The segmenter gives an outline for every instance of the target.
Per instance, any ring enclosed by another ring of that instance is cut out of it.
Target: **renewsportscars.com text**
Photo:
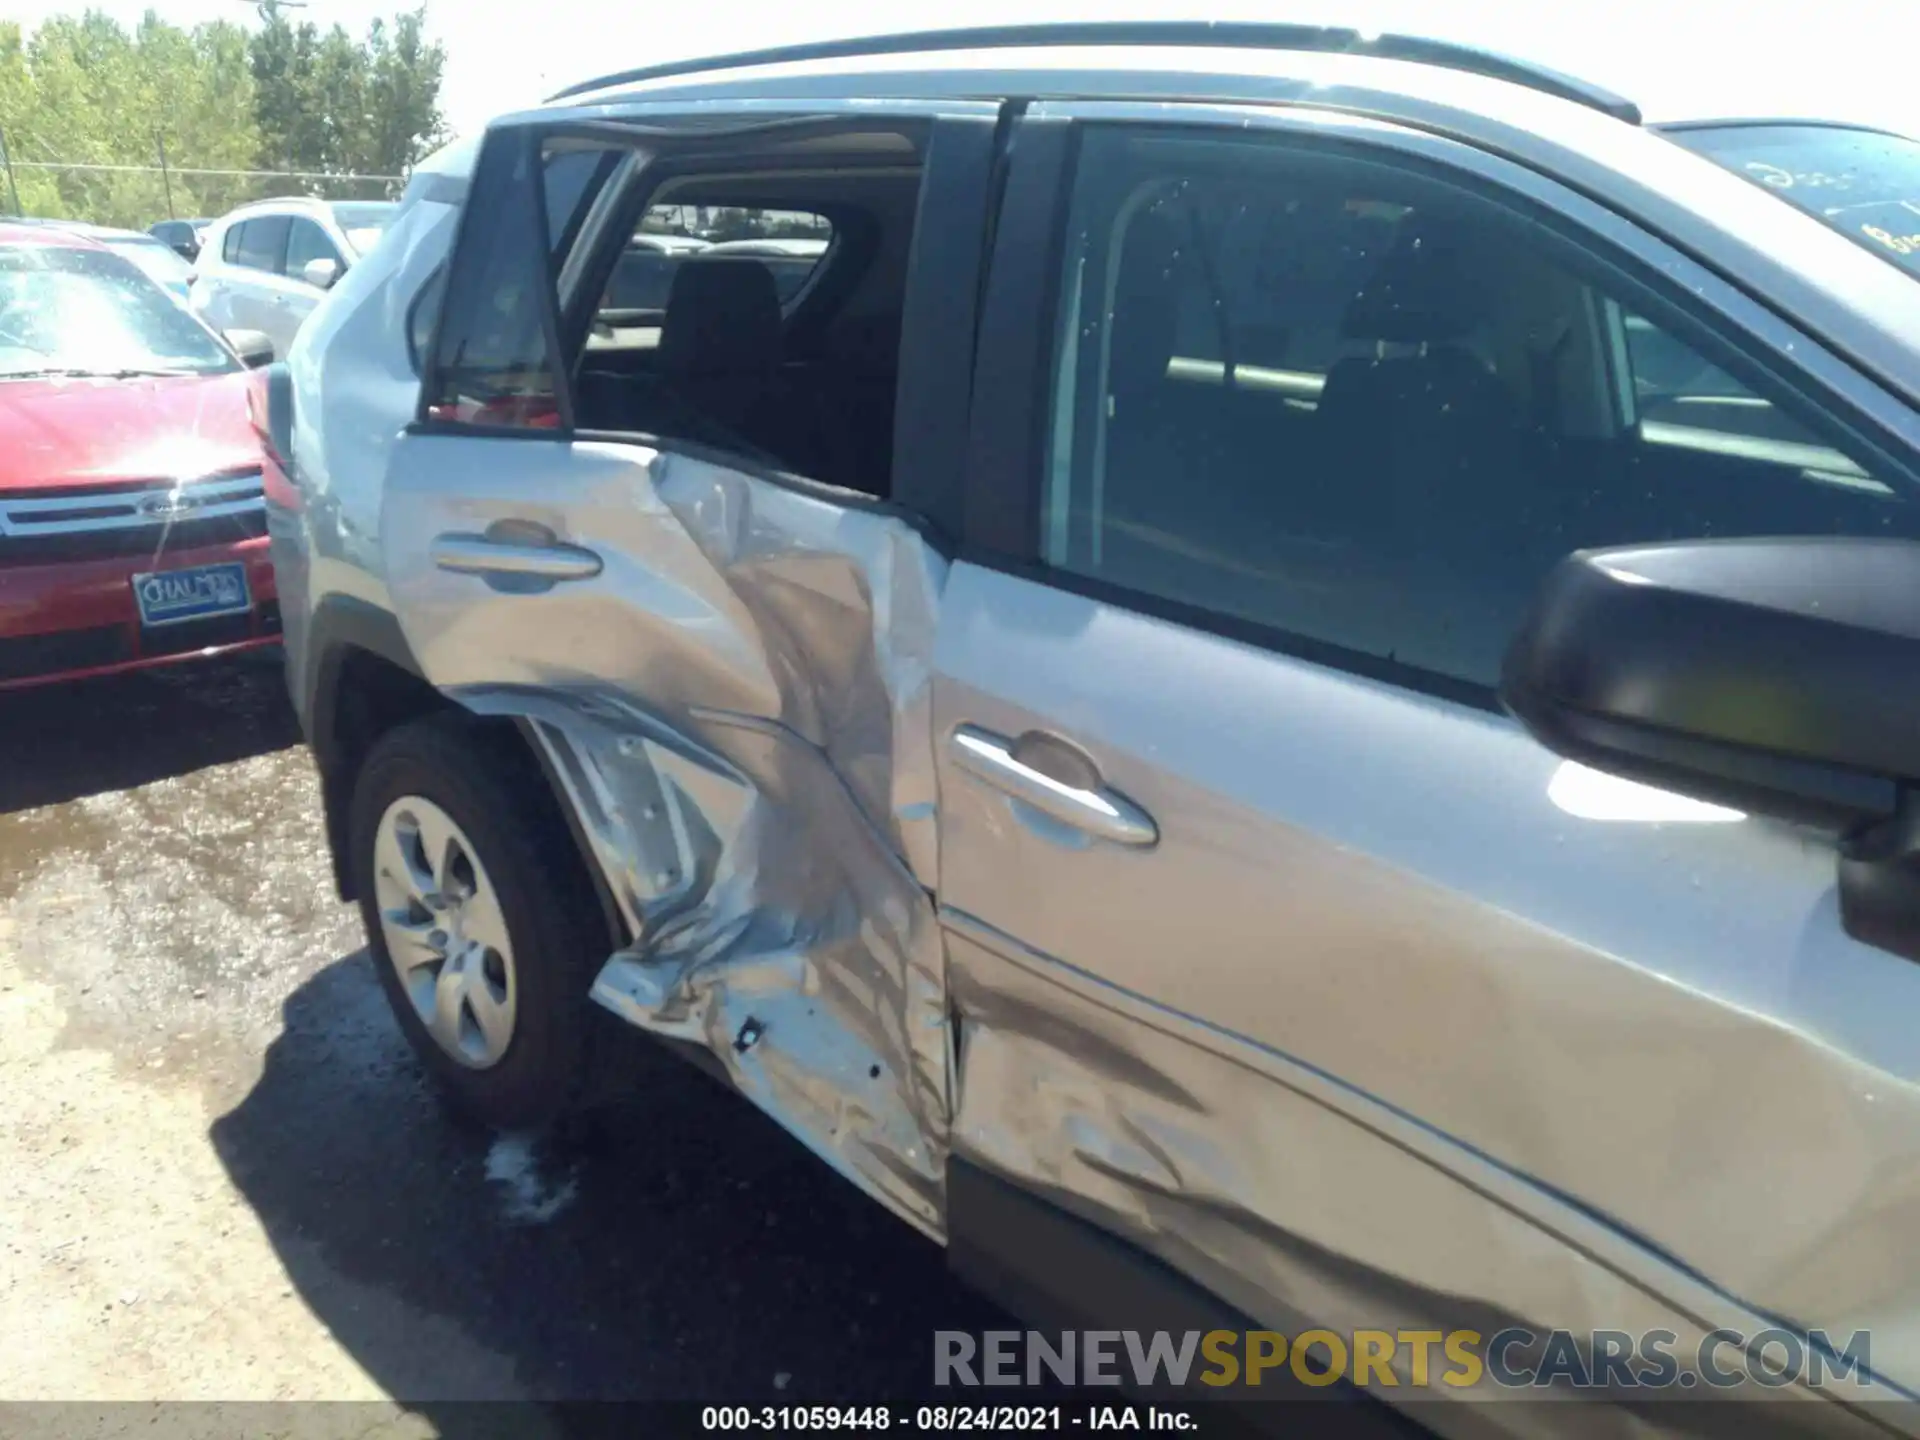
[[[1359,1387],[1481,1389],[1538,1393],[1541,1389],[1699,1391],[1712,1394],[1744,1389],[1869,1387],[1872,1337],[1863,1330],[1839,1340],[1817,1330],[1803,1334],[1777,1328],[1746,1335],[1730,1330],[1715,1330],[1687,1348],[1673,1331],[1547,1331],[1512,1327],[1488,1334],[1473,1330],[1237,1331],[937,1331],[934,1338],[934,1384],[945,1387],[1092,1386],[1255,1388],[1264,1382],[1330,1386],[1344,1380]]]

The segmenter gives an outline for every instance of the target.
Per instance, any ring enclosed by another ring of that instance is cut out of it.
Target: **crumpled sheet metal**
[[[580,814],[590,844],[636,939],[602,969],[593,998],[644,1030],[707,1045],[742,1091],[848,1177],[930,1234],[943,1234],[949,1055],[942,942],[930,894],[937,878],[929,683],[943,559],[903,520],[762,480],[685,455],[661,452],[649,469],[652,494],[623,497],[643,516],[627,615],[647,628],[627,641],[652,655],[643,711],[613,688],[583,682],[558,692],[462,696],[472,705],[527,715]]]
[[[1448,1331],[1468,1327],[1488,1337],[1505,1327],[1674,1331],[1682,1367],[1716,1325],[1756,1334],[1775,1323],[1683,1278],[1661,1297],[1636,1278],[1633,1246],[1600,1220],[1568,1207],[1555,1227],[1542,1224],[1525,1182],[1308,1069],[1154,1008],[1035,955],[969,918],[949,912],[949,981],[961,1024],[952,1153],[1023,1185],[1131,1240],[1207,1286],[1254,1321],[1293,1335],[1305,1328]],[[1708,1386],[1664,1392],[1652,1407],[1560,1405],[1482,1387],[1423,1391],[1419,1418],[1442,1433],[1620,1438],[1659,1435],[1886,1435],[1860,1413],[1798,1387],[1769,1392],[1786,1403],[1766,1408],[1674,1405]],[[1404,1399],[1411,1351],[1402,1345],[1394,1358]],[[1878,1404],[1879,1419],[1910,1408]]]

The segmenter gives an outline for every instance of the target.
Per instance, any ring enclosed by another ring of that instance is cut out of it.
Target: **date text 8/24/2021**
[[[700,1420],[704,1431],[900,1431],[909,1433],[990,1432],[1070,1433],[1077,1430],[1187,1432],[1199,1427],[1189,1410],[1148,1405],[1103,1403],[1078,1405],[990,1405],[848,1406],[844,1405],[706,1406]]]

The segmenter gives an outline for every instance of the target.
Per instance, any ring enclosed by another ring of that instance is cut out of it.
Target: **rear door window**
[[[828,217],[806,211],[664,203],[650,206],[616,266],[601,306],[604,313],[664,312],[674,279],[680,267],[707,259],[744,258],[756,260],[772,272],[782,304],[791,304],[814,274],[831,245],[835,230]]]
[[[229,265],[240,263],[240,256],[246,224],[244,222],[230,227],[224,236],[221,253],[223,261]]]
[[[290,229],[290,219],[286,216],[270,216],[250,220],[242,227],[237,259],[241,266],[272,272],[280,271]]]
[[[300,217],[293,217],[286,247],[284,270],[287,275],[297,279],[302,278],[305,266],[313,260],[321,259],[333,261],[337,267],[342,265],[341,256],[326,232],[314,221]]]

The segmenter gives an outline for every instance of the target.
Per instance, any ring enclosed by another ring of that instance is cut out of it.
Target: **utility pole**
[[[154,135],[163,182],[169,220],[177,218],[171,187],[169,170],[162,132],[156,127]]]
[[[6,142],[4,130],[0,130],[0,162],[4,162],[5,171],[12,199],[13,213],[17,216],[23,216],[21,208],[10,150]]]

